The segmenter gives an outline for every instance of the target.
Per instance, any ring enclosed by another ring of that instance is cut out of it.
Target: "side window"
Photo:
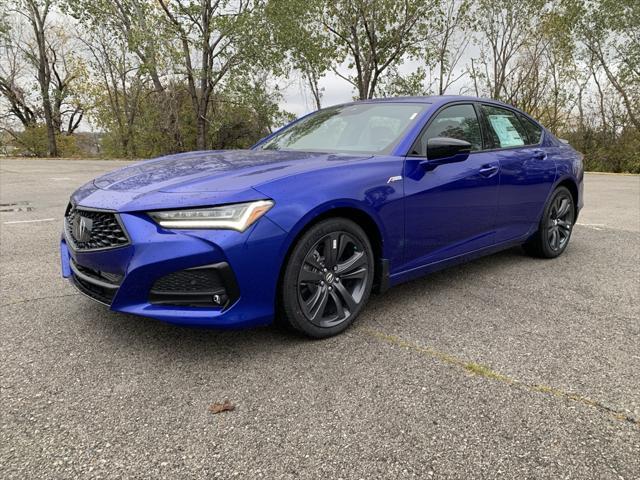
[[[420,139],[420,151],[425,153],[428,139],[436,137],[448,137],[466,141],[472,144],[472,151],[482,150],[482,139],[479,122],[472,104],[462,104],[448,107],[441,111],[431,122],[428,128],[422,135]]]
[[[489,131],[489,136],[493,148],[505,148],[509,147],[522,146],[528,143],[526,131],[516,116],[512,111],[498,107],[487,105],[482,105],[482,110],[487,120]]]
[[[525,116],[521,114],[518,114],[518,118],[519,118],[527,134],[528,141],[527,143],[531,145],[539,144],[541,140],[542,135],[542,131],[541,127],[540,127]]]

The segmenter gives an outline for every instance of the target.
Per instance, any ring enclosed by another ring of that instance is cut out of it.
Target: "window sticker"
[[[414,112],[410,117],[409,119],[411,120],[415,119],[416,115],[417,117],[418,112]]]
[[[489,120],[493,128],[499,139],[501,147],[507,147],[525,145],[524,141],[512,123],[510,117],[507,115],[489,115]]]

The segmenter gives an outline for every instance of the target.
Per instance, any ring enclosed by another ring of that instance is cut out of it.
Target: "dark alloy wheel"
[[[370,273],[368,267],[367,255],[361,242],[345,231],[337,231],[324,236],[308,252],[298,274],[298,299],[307,320],[319,327],[331,327],[343,322],[355,311],[362,300]]]
[[[321,222],[311,228],[298,242],[295,246],[286,269],[283,281],[283,304],[288,323],[305,334],[318,338],[334,335],[342,331],[351,324],[369,297],[373,280],[373,253],[367,236],[357,224],[346,219],[336,218]]]
[[[549,246],[554,252],[563,250],[566,246],[570,237],[573,225],[573,202],[570,194],[568,195],[559,192],[556,196],[550,208],[546,229],[547,239]]]
[[[545,258],[554,258],[560,255],[566,248],[569,242],[575,220],[575,209],[573,197],[566,187],[561,186],[556,189],[547,204],[537,232],[524,246],[528,253],[537,256]]]

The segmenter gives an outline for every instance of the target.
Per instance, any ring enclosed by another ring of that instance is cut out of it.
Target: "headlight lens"
[[[148,215],[162,227],[172,229],[231,229],[243,232],[269,210],[275,204],[270,199],[251,202],[225,205],[207,208],[188,209],[148,212]]]

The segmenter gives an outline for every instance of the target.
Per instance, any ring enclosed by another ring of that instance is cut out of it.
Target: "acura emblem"
[[[93,226],[93,222],[90,218],[79,215],[74,219],[73,232],[76,242],[87,243],[91,238],[91,231]]]

